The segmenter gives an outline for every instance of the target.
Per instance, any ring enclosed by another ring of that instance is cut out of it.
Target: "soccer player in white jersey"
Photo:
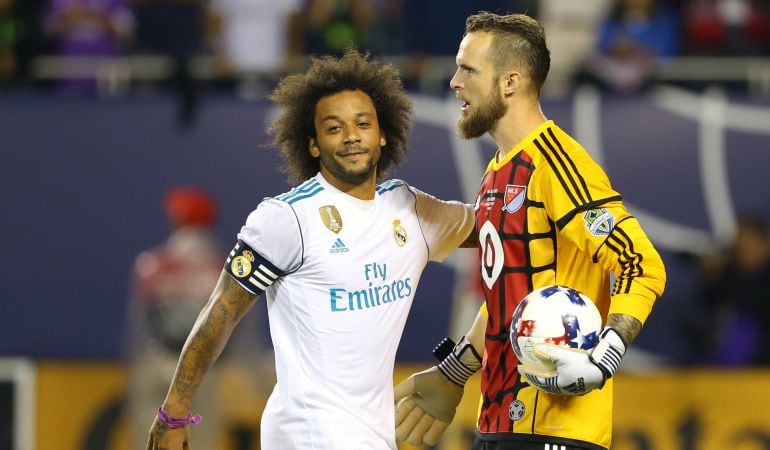
[[[461,203],[441,201],[398,180],[380,181],[388,168],[402,160],[406,150],[411,108],[395,68],[350,50],[341,58],[326,57],[314,60],[307,72],[284,77],[270,98],[284,109],[271,129],[275,144],[280,147],[286,171],[298,185],[287,193],[263,200],[247,218],[212,295],[193,328],[182,351],[175,376],[150,431],[147,449],[188,449],[190,444],[189,425],[199,418],[189,410],[198,385],[226,343],[232,329],[261,295],[266,299],[276,362],[277,382],[262,416],[261,449],[396,449],[392,377],[395,354],[422,271],[429,260],[441,260],[468,238],[474,225],[473,209]]]

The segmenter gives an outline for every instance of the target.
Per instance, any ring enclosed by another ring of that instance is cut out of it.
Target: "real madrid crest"
[[[393,235],[396,242],[399,246],[404,246],[407,240],[407,232],[405,228],[401,225],[401,221],[398,219],[393,220]]]
[[[251,273],[252,263],[255,259],[253,254],[251,251],[247,250],[240,255],[234,258],[231,263],[231,270],[234,275],[240,278],[246,277]]]
[[[341,230],[343,225],[341,216],[337,208],[333,205],[327,205],[319,207],[319,213],[324,224],[328,229],[335,233],[339,233]]]

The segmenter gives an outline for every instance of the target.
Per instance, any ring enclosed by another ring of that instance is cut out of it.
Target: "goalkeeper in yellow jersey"
[[[665,284],[665,270],[661,259],[636,219],[625,208],[620,194],[613,189],[605,173],[576,140],[544,116],[540,106],[540,91],[549,70],[550,56],[542,26],[529,16],[516,14],[503,16],[485,12],[470,16],[456,57],[457,71],[449,84],[462,103],[458,129],[463,138],[471,139],[489,132],[499,149],[488,165],[475,202],[476,232],[479,241],[481,282],[485,301],[471,328],[435,367],[413,375],[396,387],[396,437],[414,443],[434,444],[452,419],[467,379],[480,368],[482,372],[480,410],[472,450],[609,449],[611,442],[613,377],[626,351],[640,331]],[[606,322],[592,354],[539,345],[538,356],[555,364],[555,371],[540,372],[519,364],[508,338],[512,313],[523,297],[536,288],[557,284],[573,287],[594,299]]]

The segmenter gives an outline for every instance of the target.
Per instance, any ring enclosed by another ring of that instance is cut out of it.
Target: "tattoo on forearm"
[[[235,325],[254,303],[255,298],[236,283],[227,275],[223,273],[210,300],[201,312],[183,349],[175,376],[173,388],[179,401],[187,403],[191,402],[193,396],[205,373],[216,360],[226,344]]]
[[[607,325],[616,330],[627,346],[631,344],[638,335],[642,328],[642,323],[637,319],[631,316],[623,314],[612,314],[608,316]]]

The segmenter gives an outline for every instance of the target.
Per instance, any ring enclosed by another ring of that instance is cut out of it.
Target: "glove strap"
[[[440,341],[433,350],[432,353],[437,359],[440,362],[447,358],[451,353],[456,344],[453,340],[448,337],[446,337]]]
[[[600,369],[604,375],[605,380],[610,378],[615,374],[626,351],[626,345],[618,333],[612,327],[605,327],[600,334],[599,342],[591,354],[591,359]]]
[[[481,358],[471,344],[467,337],[463,336],[463,338],[457,343],[449,354],[439,363],[438,368],[448,379],[459,386],[463,387],[469,378],[481,368]]]

